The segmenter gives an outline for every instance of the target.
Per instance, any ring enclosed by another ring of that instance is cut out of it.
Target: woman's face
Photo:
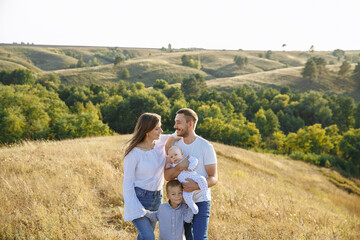
[[[154,129],[152,129],[149,133],[148,131],[147,136],[150,140],[154,141],[152,140],[157,140],[159,139],[161,134],[163,131],[161,127],[161,122],[159,121],[157,125],[156,125]]]

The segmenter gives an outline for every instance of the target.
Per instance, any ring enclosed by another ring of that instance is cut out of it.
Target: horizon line
[[[1,45],[10,46],[23,46],[44,47],[78,47],[82,48],[84,47],[115,48],[120,48],[141,49],[161,49],[165,46],[157,48],[153,47],[127,47],[99,45],[79,45],[57,44],[39,44],[31,43],[27,42],[27,43],[22,42],[18,43],[16,42],[12,42],[14,43],[0,43],[0,47]],[[273,51],[290,52],[294,51],[307,52],[311,52],[310,50],[289,50],[284,49],[280,50],[264,49],[261,50],[257,49],[258,50],[252,49],[241,49],[243,48],[235,49],[224,49],[226,48],[218,49],[205,48],[197,47],[186,47],[188,48],[182,47],[184,48],[171,48],[174,49],[180,50],[189,49],[195,49],[200,51],[203,50],[224,51],[270,51],[268,50]],[[332,50],[314,50],[313,52],[330,52],[336,50],[336,49]],[[360,51],[360,49],[356,50],[357,49],[350,49],[352,50],[346,49],[342,49],[340,50],[347,51]],[[336,48],[339,49],[341,48]]]

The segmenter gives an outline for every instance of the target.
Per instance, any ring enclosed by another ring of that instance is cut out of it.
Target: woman
[[[124,163],[124,170],[123,193],[125,205],[125,221],[132,221],[138,231],[138,235],[137,239],[155,239],[154,232],[156,221],[152,221],[145,217],[145,209],[152,211],[157,211],[162,201],[162,191],[164,180],[164,176],[165,154],[164,149],[165,139],[160,142],[154,140],[159,140],[162,132],[161,125],[161,118],[158,114],[150,113],[143,113],[138,120],[133,135],[125,152]]]

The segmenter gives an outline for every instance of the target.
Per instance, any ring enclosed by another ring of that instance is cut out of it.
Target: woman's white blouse
[[[123,195],[125,204],[124,217],[124,221],[130,221],[144,216],[146,212],[144,208],[138,199],[135,192],[135,186],[146,190],[153,191],[163,190],[162,189],[164,182],[164,169],[166,158],[164,146],[169,136],[161,135],[160,139],[156,141],[153,149],[148,151],[144,151],[136,147],[130,151],[128,155],[124,159],[124,170],[123,191]]]

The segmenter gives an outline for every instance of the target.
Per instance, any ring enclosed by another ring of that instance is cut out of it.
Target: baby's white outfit
[[[186,179],[190,179],[194,180],[198,184],[203,196],[205,202],[210,200],[210,196],[208,196],[208,186],[205,177],[200,175],[196,172],[194,170],[198,163],[198,159],[194,157],[190,156],[188,160],[189,164],[188,169],[193,171],[191,171],[183,170],[177,177],[178,180],[182,183],[187,183]],[[199,212],[198,206],[195,203],[192,198],[193,196],[193,192],[187,192],[183,191],[183,197],[186,203],[195,215]],[[172,167],[174,167],[184,160],[183,158],[179,163],[175,164],[171,164]]]

